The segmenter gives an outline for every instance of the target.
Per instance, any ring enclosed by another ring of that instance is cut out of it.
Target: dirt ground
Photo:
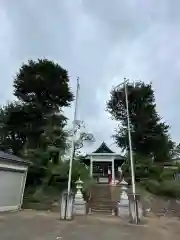
[[[115,217],[94,215],[82,217],[77,217],[72,221],[60,221],[58,213],[42,212],[29,210],[16,213],[0,214],[0,240],[7,240],[13,239],[24,240],[53,240],[57,239],[70,240],[107,240],[111,239],[116,240],[143,240],[158,239],[168,240],[172,238],[178,239],[180,236],[180,220],[173,218],[169,219],[164,217],[159,218],[155,217],[148,217],[140,226],[131,225],[124,220]]]

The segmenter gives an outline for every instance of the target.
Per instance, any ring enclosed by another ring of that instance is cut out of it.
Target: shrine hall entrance
[[[119,180],[120,168],[124,161],[124,157],[123,157],[119,154],[115,153],[103,142],[97,150],[87,155],[84,161],[86,163],[85,164],[89,165],[90,175],[93,179],[95,179],[100,183],[106,183],[115,184],[116,180],[118,181]]]
[[[104,183],[108,182],[108,175],[111,175],[112,173],[112,162],[106,162],[101,161],[97,162],[93,162],[93,167],[92,165],[93,170],[93,174],[92,174],[93,176],[92,177],[98,181],[96,182]],[[118,179],[119,175],[118,168],[118,164],[115,163],[114,165],[114,169],[115,179]]]

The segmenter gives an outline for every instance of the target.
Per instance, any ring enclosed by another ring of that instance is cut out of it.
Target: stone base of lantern
[[[73,209],[74,215],[86,215],[86,201],[75,201],[74,204]]]
[[[86,201],[84,201],[82,193],[79,191],[78,190],[75,196],[73,210],[74,215],[85,215],[86,213]]]
[[[121,199],[121,201],[117,203],[117,215],[122,218],[129,219],[130,212],[129,209],[129,200],[127,199]]]
[[[74,203],[73,207],[73,211],[74,215],[85,215],[86,213],[86,200],[85,202],[83,197],[82,190],[82,186],[83,182],[80,179],[80,177],[78,181],[76,181],[76,185],[77,185],[76,187],[77,191],[75,195]]]
[[[121,182],[120,181],[121,189],[120,196],[120,200],[117,204],[117,215],[122,218],[129,218],[130,213],[129,206],[129,201],[127,193],[128,185],[128,184],[123,178]]]

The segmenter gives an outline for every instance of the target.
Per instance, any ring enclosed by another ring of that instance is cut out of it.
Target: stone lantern
[[[78,199],[83,199],[82,188],[83,190],[83,180],[82,182],[79,176],[79,179],[75,182],[77,191],[76,192],[75,197],[76,201]]]
[[[128,184],[123,178],[122,181],[120,183],[121,187],[120,198],[120,202],[122,203],[126,203],[127,205],[128,201],[127,203],[128,199],[128,193],[127,195],[128,188]]]
[[[75,182],[76,186],[76,192],[74,202],[74,214],[77,215],[85,215],[86,213],[86,201],[84,201],[84,200],[82,192],[83,186],[83,180],[82,182],[79,176],[79,179]]]

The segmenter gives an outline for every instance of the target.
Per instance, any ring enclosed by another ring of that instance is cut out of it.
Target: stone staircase
[[[111,195],[110,188],[108,184],[96,184],[91,187],[91,197],[89,201],[89,212],[92,213],[100,213],[110,215],[114,212],[116,205],[111,199]]]

